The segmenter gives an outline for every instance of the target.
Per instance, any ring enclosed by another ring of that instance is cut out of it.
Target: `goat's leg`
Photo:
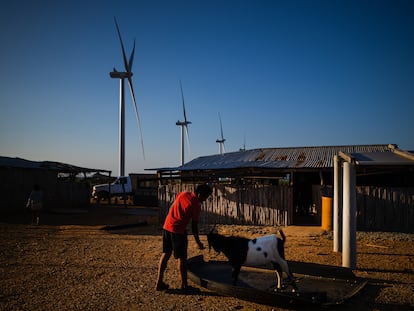
[[[277,263],[272,263],[274,269],[277,277],[277,289],[279,290],[281,289],[283,284],[283,268]],[[297,288],[294,277],[293,276],[288,269],[287,271],[285,271],[287,275],[289,280],[289,284],[290,284],[296,292]]]
[[[289,281],[291,286],[293,287],[294,291],[297,291],[298,290],[295,279],[290,273],[288,273]]]
[[[288,277],[289,281],[289,283],[293,288],[296,292],[298,290],[295,279],[288,269],[286,273]]]
[[[275,264],[279,267],[280,270],[285,272],[289,280],[289,284],[291,284],[294,290],[297,290],[297,288],[295,280],[289,269],[288,265],[286,260],[282,260],[280,263],[280,266],[279,264]],[[283,272],[279,273],[282,274],[282,273]]]
[[[240,273],[241,267],[242,266],[233,266],[232,276],[233,280],[233,285],[235,286],[237,282],[239,273]]]
[[[280,265],[273,263],[273,267],[275,270],[276,275],[277,279],[277,285],[276,287],[279,291],[282,287],[282,280],[283,272],[280,266]]]
[[[281,286],[282,288],[281,283],[282,283],[281,280],[281,275],[279,271],[277,270],[275,270],[276,275],[277,279],[277,287],[275,287],[279,290],[281,290]]]

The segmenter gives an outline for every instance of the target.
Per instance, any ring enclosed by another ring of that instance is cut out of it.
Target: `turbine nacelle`
[[[216,142],[217,143],[219,144],[219,153],[222,154],[225,152],[224,142],[225,142],[223,131],[222,123],[221,118],[221,116],[219,112],[220,129],[221,135],[221,139],[217,139]]]
[[[123,79],[125,78],[129,78],[133,76],[133,73],[131,72],[122,72],[116,71],[115,67],[114,70],[115,71],[110,72],[110,77],[113,78],[119,78]]]
[[[188,124],[192,124],[192,122],[190,121],[179,121],[179,119],[176,123],[176,125],[181,126],[187,126]]]

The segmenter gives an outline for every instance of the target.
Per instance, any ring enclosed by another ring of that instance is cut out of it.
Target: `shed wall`
[[[44,204],[46,209],[49,204],[50,198],[46,193],[50,193],[50,189],[54,189],[56,181],[56,173],[51,171],[35,169],[21,168],[9,168],[0,168],[0,178],[2,181],[2,185],[0,189],[0,208],[2,212],[23,211],[27,201],[27,199],[32,189],[34,184],[38,184],[45,193]]]
[[[38,184],[44,193],[44,209],[65,208],[83,208],[89,205],[90,191],[89,186],[84,183],[78,183],[68,180],[59,180],[57,176],[57,171],[42,169],[16,168],[0,167],[0,178],[2,181],[2,185],[0,188],[0,212],[23,212],[29,195],[34,185]]]

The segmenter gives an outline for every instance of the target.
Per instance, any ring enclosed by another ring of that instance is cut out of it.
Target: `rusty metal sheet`
[[[256,149],[199,157],[179,167],[173,169],[178,170],[186,171],[193,170],[212,170],[225,169],[248,168],[268,168],[279,169],[312,168],[333,168],[333,157],[341,151],[350,154],[354,154],[371,152],[387,154],[392,154],[388,145],[352,145],[350,146],[332,146],[310,147],[276,148],[266,148]]]
[[[220,294],[271,306],[282,307],[305,306],[322,306],[337,305],[342,303],[351,298],[356,294],[368,283],[364,280],[356,278],[350,270],[345,271],[342,267],[337,267],[318,265],[312,269],[312,264],[301,263],[297,262],[289,262],[290,269],[296,279],[297,290],[294,290],[289,286],[281,290],[275,290],[275,272],[271,269],[248,267],[243,266],[239,275],[239,280],[237,284],[233,286],[231,277],[232,269],[228,262],[222,261],[209,261],[205,262],[202,255],[189,259],[189,269],[188,273],[189,277],[192,281],[200,286],[216,292]]]

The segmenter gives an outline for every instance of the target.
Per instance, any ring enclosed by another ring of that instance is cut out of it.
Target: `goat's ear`
[[[279,229],[279,233],[281,237],[282,241],[286,242],[284,241],[286,241],[286,237],[282,229]]]

